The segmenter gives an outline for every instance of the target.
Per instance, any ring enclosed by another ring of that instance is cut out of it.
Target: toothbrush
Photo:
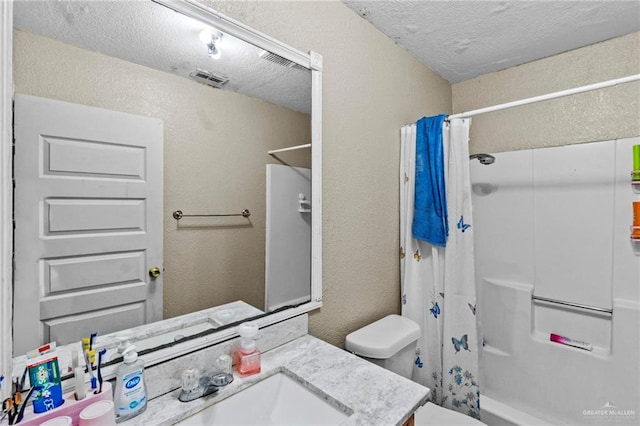
[[[91,333],[90,337],[89,346],[89,350],[92,350],[93,348],[93,344],[95,340],[96,336],[97,338],[97,333]]]
[[[94,350],[89,350],[88,353],[89,365],[89,369],[91,380],[91,388],[96,390],[97,386],[97,382],[93,372],[93,365],[96,359],[95,352]]]
[[[29,391],[17,414],[17,418],[16,418],[14,423],[12,424],[17,424],[21,422],[23,418],[26,406],[31,396],[35,390],[41,390],[43,386],[37,385],[39,386],[33,386]]]
[[[103,349],[99,351],[98,359],[97,372],[97,376],[99,385],[98,389],[93,393],[98,394],[102,392],[102,388],[103,380],[101,373],[101,366],[103,357],[106,353],[106,348],[103,348]]]
[[[9,425],[12,425],[14,421],[14,403],[13,398],[8,398],[4,401],[3,406],[3,408],[8,416],[8,421]]]
[[[82,338],[82,345],[83,355],[85,360],[85,364],[90,373],[91,369],[89,363],[88,351],[90,350],[90,338],[86,337]]]

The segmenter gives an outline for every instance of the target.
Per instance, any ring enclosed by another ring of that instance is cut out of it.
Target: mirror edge
[[[0,70],[0,257],[0,375],[5,375],[4,385],[0,392],[3,401],[9,395],[12,366],[12,285],[13,257],[12,253],[13,243],[13,219],[12,150],[13,140],[12,117],[13,89],[12,71],[13,15],[13,5],[12,1],[0,2],[0,61],[1,65]]]
[[[269,315],[256,321],[260,328],[315,310],[322,306],[322,147],[322,56],[315,52],[303,53],[281,42],[191,0],[151,0],[176,11],[197,18],[237,37],[306,67],[312,71],[312,204],[314,211],[312,217],[312,246],[311,301],[292,309]],[[13,217],[12,151],[13,141],[12,116],[13,95],[12,62],[13,6],[12,1],[0,2],[0,21],[2,25],[0,32],[0,121],[2,125],[0,136],[0,163],[2,167],[0,173],[0,308],[0,374],[10,378],[12,369],[12,321]],[[237,336],[237,327],[229,329],[143,356],[147,367]],[[117,365],[108,367],[104,373],[106,380],[113,378]],[[4,386],[0,391],[4,399],[8,387]]]

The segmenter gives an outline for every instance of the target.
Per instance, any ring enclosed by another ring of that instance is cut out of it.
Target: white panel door
[[[266,261],[265,282],[265,310],[271,311],[287,305],[294,305],[310,301],[311,290],[311,169],[269,164],[267,168]]]
[[[93,332],[102,334],[162,319],[162,276],[151,278],[148,271],[153,265],[162,270],[163,121],[156,119],[25,95],[15,95],[15,208],[14,339],[14,354],[19,355],[51,340],[61,344],[77,341]]]

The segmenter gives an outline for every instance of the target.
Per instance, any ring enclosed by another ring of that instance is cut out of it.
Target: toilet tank
[[[345,341],[345,348],[359,356],[398,374],[410,379],[413,365],[413,361],[417,341],[421,335],[419,326],[413,321],[407,318],[393,314],[379,320],[349,334]]]

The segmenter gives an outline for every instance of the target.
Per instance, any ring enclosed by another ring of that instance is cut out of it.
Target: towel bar
[[[280,149],[270,150],[268,152],[269,155],[274,155],[274,154],[288,151],[301,149],[304,148],[310,148],[312,144],[308,143],[310,144],[306,144],[295,146]]]
[[[581,304],[543,297],[532,295],[532,299],[540,301],[574,307],[582,309],[589,310],[606,313],[612,315],[613,311],[614,310],[610,309]]]
[[[241,216],[245,218],[249,218],[251,214],[248,209],[244,209],[241,213],[227,214],[185,214],[180,210],[174,211],[172,215],[174,219],[179,220],[184,217],[219,217],[226,216],[224,217],[233,216]]]

